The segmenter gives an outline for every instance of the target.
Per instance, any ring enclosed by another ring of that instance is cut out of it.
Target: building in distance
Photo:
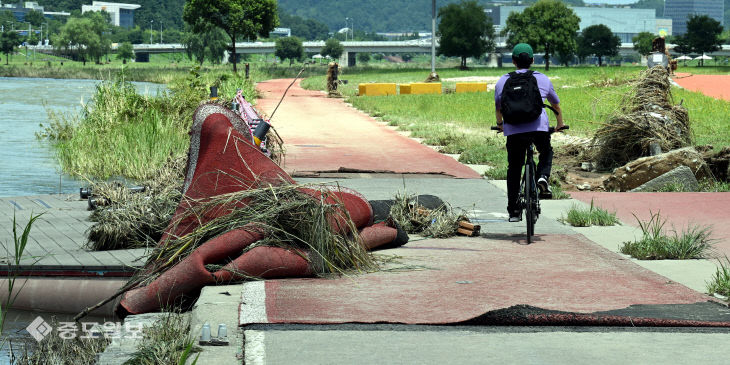
[[[142,6],[135,4],[115,3],[109,2],[93,1],[91,5],[82,5],[82,13],[90,11],[105,11],[111,15],[111,24],[127,28],[132,28],[134,25],[134,10],[138,9]]]
[[[690,15],[706,15],[718,21],[723,25],[724,5],[724,0],[665,0],[664,11],[664,16],[672,19],[673,26],[675,34],[684,34],[687,30],[687,21]]]

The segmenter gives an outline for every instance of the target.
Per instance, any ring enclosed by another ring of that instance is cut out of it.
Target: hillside
[[[289,14],[299,16],[305,19],[313,19],[326,24],[331,32],[345,27],[345,18],[353,18],[349,25],[354,25],[354,29],[370,32],[410,32],[430,29],[431,8],[428,0],[320,0],[279,0],[279,8]],[[143,28],[150,27],[150,20],[154,20],[154,24],[162,20],[164,28],[183,28],[182,9],[186,0],[127,0],[126,3],[133,3],[143,5],[135,14],[135,22]],[[66,11],[81,10],[81,4],[89,4],[92,0],[36,0],[49,11]],[[657,16],[663,16],[663,0],[636,0],[639,2],[633,7],[657,9]],[[725,0],[725,27],[730,29],[730,0]],[[461,0],[437,0],[437,7],[456,2]],[[583,0],[563,0],[569,5],[582,5]],[[491,0],[477,0],[480,4],[487,5]],[[531,3],[536,0],[524,0],[523,3]]]

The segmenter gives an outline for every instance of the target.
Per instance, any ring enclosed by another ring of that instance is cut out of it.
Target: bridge
[[[355,54],[360,53],[431,53],[431,39],[420,39],[419,40],[397,41],[350,41],[340,42],[344,49],[342,63],[351,66],[355,65]],[[149,54],[185,52],[185,46],[181,44],[138,44],[133,46],[137,61],[142,62],[149,61]],[[236,47],[236,54],[273,54],[275,50],[275,42],[237,42]],[[325,45],[325,41],[305,41],[303,45],[305,53],[319,53]],[[632,43],[622,43],[619,51],[621,55],[636,54]],[[511,50],[506,46],[505,42],[498,42],[494,54],[509,54]],[[711,56],[730,56],[730,45],[723,45],[720,51],[711,53]],[[35,46],[36,51],[49,52],[53,50],[52,46]],[[679,55],[671,51],[674,45],[668,44],[671,53]],[[113,45],[112,50],[117,48]],[[438,40],[435,45],[438,47]]]
[[[350,41],[340,42],[344,49],[343,63],[352,66],[355,60],[355,54],[364,52],[369,53],[431,53],[431,39],[419,39],[419,40],[397,41]],[[185,52],[185,47],[181,44],[140,44],[134,46],[135,54],[143,56],[140,60],[138,55],[138,61],[144,61],[144,58],[153,53],[162,53]],[[273,54],[275,50],[275,42],[241,42],[236,44],[236,54]],[[319,53],[325,45],[325,41],[304,41],[303,46],[305,53]],[[623,55],[637,54],[632,43],[621,43],[619,54]],[[505,42],[498,42],[494,54],[509,54],[511,50],[507,46]],[[730,45],[723,45],[721,50],[712,53],[711,56],[730,56]],[[669,43],[670,53],[678,54],[670,51],[675,46]]]

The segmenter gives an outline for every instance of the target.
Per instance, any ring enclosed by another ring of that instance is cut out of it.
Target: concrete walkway
[[[20,236],[31,216],[41,214],[32,227],[24,256],[18,269],[23,276],[103,277],[129,277],[137,266],[141,266],[142,262],[136,260],[144,254],[144,249],[119,250],[91,252],[83,248],[87,241],[85,232],[92,224],[88,219],[87,201],[80,199],[78,195],[40,195],[35,196],[0,198],[0,231],[6,239],[0,240],[0,263],[7,262],[15,257],[12,228],[14,216],[17,223],[18,236]],[[0,268],[0,276],[6,275]]]

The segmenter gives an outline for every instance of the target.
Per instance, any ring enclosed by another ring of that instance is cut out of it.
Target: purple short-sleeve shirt
[[[548,116],[544,108],[541,116],[533,122],[516,125],[505,123],[503,127],[504,135],[506,136],[514,134],[536,131],[543,131],[548,132],[549,124]],[[537,81],[540,92],[543,99],[547,99],[552,104],[559,104],[559,99],[548,76],[533,70],[533,74]],[[505,82],[509,78],[509,74],[504,74],[498,81],[495,87],[495,107],[499,111],[501,102],[501,95]],[[528,69],[517,69],[516,73],[523,73],[528,71]]]

